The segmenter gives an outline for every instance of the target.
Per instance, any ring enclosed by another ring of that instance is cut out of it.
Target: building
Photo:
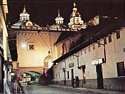
[[[20,17],[19,21],[12,25],[11,28],[16,29],[33,29],[40,28],[40,26],[32,22],[30,18],[30,14],[28,14],[28,12],[26,10],[25,5],[22,13],[20,13]]]
[[[11,72],[12,68],[11,67],[10,68],[11,64],[9,61],[11,58],[10,52],[8,44],[8,37],[7,26],[6,24],[8,11],[7,0],[1,0],[0,3],[0,87],[1,85],[0,89],[0,93],[4,93],[5,94],[5,93],[10,94],[10,90],[8,84],[8,82],[12,81],[11,80]]]
[[[50,30],[57,30],[66,29],[65,25],[64,24],[64,19],[65,18],[61,17],[60,12],[60,10],[58,10],[58,14],[56,18],[55,19],[55,24],[54,24],[50,26]]]
[[[117,18],[117,20],[115,16],[115,18],[108,17],[106,18],[101,18],[101,20],[99,24],[93,27],[93,25],[91,28],[91,26],[83,30],[82,29],[82,33],[73,34],[66,34],[62,33],[58,39],[55,45],[60,50],[59,54],[57,58],[54,62],[53,70],[54,72],[54,77],[53,81],[57,84],[65,85],[70,86],[75,86],[75,79],[79,77],[79,85],[80,87],[91,88],[102,88],[114,90],[118,90],[125,91],[125,41],[125,24],[123,19]],[[64,45],[63,47],[61,46],[65,44],[66,50],[64,50]],[[64,52],[63,54],[61,53]]]
[[[32,22],[30,18],[30,14],[27,13],[25,6],[22,13],[20,13],[20,17],[19,21],[11,26],[10,33],[11,35],[10,39],[10,46],[15,48],[14,49],[13,53],[11,54],[14,55],[14,53],[18,53],[14,56],[18,58],[13,62],[14,69],[16,70],[17,74],[21,75],[22,74],[26,72],[35,72],[42,73],[48,69],[52,64],[53,63],[51,63],[54,57],[55,52],[53,46],[53,45],[57,39],[60,33],[58,32],[48,32],[46,29],[46,32],[42,31],[43,29],[38,25]],[[37,31],[39,28],[41,31]],[[14,45],[11,45],[13,43],[14,41]],[[62,22],[61,23],[62,25]]]
[[[77,8],[76,7],[76,3],[72,4],[74,5],[72,13],[70,18],[70,22],[68,24],[69,28],[73,30],[77,30],[84,29],[86,28],[86,24],[82,19],[80,14]]]

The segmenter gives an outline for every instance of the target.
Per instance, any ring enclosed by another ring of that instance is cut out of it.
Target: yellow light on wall
[[[21,48],[27,48],[27,43],[26,42],[22,42],[21,44]]]

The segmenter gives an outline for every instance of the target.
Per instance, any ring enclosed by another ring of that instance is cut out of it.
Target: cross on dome
[[[23,14],[24,13],[26,13],[26,8],[24,4]]]
[[[74,2],[73,6],[74,4],[74,9],[76,7],[76,3]]]
[[[58,8],[58,17],[60,17],[60,10]]]

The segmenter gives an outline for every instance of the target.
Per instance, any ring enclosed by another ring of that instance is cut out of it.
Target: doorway
[[[103,83],[103,78],[102,69],[102,65],[101,64],[97,64],[96,66],[97,78],[97,88],[99,89],[103,89],[104,88]]]
[[[75,70],[71,69],[71,84],[74,89],[74,71]]]
[[[85,73],[86,66],[84,65],[81,66],[83,77],[82,84],[82,88],[83,86],[86,82]]]

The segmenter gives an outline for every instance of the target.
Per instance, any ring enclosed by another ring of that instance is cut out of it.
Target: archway
[[[21,74],[22,80],[22,81],[27,83],[30,84],[34,84],[39,82],[39,79],[41,74],[39,72],[31,71],[26,71],[28,72],[24,72]]]

